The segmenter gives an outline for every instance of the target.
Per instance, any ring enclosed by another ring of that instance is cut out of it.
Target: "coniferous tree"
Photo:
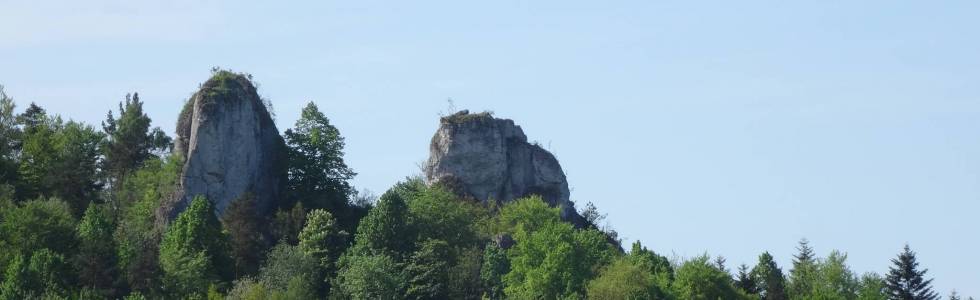
[[[256,273],[268,247],[261,223],[262,221],[256,209],[255,199],[253,193],[245,193],[229,205],[221,220],[230,242],[230,252],[235,262],[235,278]]]
[[[119,104],[119,119],[115,118],[111,109],[107,114],[107,118],[102,124],[103,130],[107,137],[104,148],[104,159],[102,169],[106,172],[109,185],[114,188],[128,174],[134,171],[148,159],[154,156],[154,151],[162,151],[169,150],[172,141],[159,127],[150,129],[151,120],[143,111],[143,103],[139,98],[139,94],[135,93],[131,96],[127,93],[125,101]]]
[[[347,233],[337,228],[336,221],[330,213],[322,209],[314,209],[307,214],[307,220],[306,225],[299,234],[299,246],[306,254],[316,259],[322,268],[326,269],[330,269],[334,267],[334,263],[346,244]]]
[[[115,224],[107,209],[103,205],[90,204],[79,223],[77,231],[79,242],[78,253],[74,259],[75,267],[78,272],[79,282],[82,286],[95,290],[104,297],[114,297],[116,293],[115,289],[118,276],[117,268],[116,247],[113,238]]]
[[[47,115],[46,110],[45,110],[33,102],[31,102],[25,112],[17,116],[18,123],[23,125],[24,133],[31,134],[38,128],[46,121]]]
[[[749,269],[747,265],[741,264],[738,269],[738,273],[735,282],[735,286],[740,289],[744,292],[748,294],[759,294],[758,285],[751,274]]]
[[[307,214],[306,210],[301,202],[297,202],[291,209],[277,211],[274,217],[272,227],[272,240],[279,242],[285,242],[291,245],[297,245],[299,241],[298,238],[301,231],[305,226]]]
[[[804,238],[799,241],[797,248],[798,253],[794,255],[793,266],[789,273],[788,290],[789,295],[795,298],[804,298],[808,297],[815,287],[818,263],[815,253],[808,240]]]
[[[758,285],[758,290],[762,300],[784,300],[788,299],[785,290],[785,280],[782,271],[777,265],[772,256],[767,251],[760,255],[758,264],[753,269],[751,273]]]
[[[326,283],[328,278],[332,277],[336,270],[336,262],[346,245],[348,236],[347,232],[338,229],[336,221],[330,213],[323,209],[313,209],[307,216],[307,224],[299,234],[299,248],[308,256],[317,262],[318,266],[317,282]],[[320,293],[326,293],[329,288],[325,286]]]
[[[961,300],[961,298],[958,293],[954,290],[952,290],[948,298],[948,300]]]
[[[939,299],[938,294],[932,290],[931,283],[933,279],[925,279],[924,276],[928,269],[919,270],[919,264],[914,253],[906,243],[902,253],[892,260],[893,265],[890,269],[886,279],[886,289],[890,299],[901,300],[934,300]]]
[[[445,241],[430,239],[421,243],[417,250],[409,259],[405,268],[405,274],[408,281],[406,296],[410,299],[444,299],[448,297],[448,274],[450,266],[446,260],[450,255],[450,250],[449,245]]]

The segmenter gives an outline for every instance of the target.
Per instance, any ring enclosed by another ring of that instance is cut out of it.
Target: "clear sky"
[[[427,156],[428,144],[450,97],[458,108],[492,111],[521,125],[530,139],[537,140],[556,153],[570,180],[573,201],[594,202],[628,243],[638,238],[658,252],[685,257],[706,253],[726,256],[731,270],[741,263],[753,264],[761,251],[772,251],[786,272],[797,241],[805,236],[823,257],[834,248],[847,252],[854,272],[883,272],[908,241],[944,296],[952,289],[980,298],[980,217],[980,3],[973,1],[464,1],[263,1],[0,1],[0,81],[23,109],[32,100],[52,112],[96,125],[130,92],[139,92],[154,123],[172,133],[180,106],[216,66],[254,74],[261,95],[273,101],[280,130],[291,127],[305,101],[315,101],[347,139],[347,162],[359,173],[353,184],[379,193],[403,177],[415,174]]]

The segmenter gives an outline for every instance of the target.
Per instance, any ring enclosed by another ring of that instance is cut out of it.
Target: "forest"
[[[724,256],[706,254],[687,258],[669,257],[646,248],[656,240],[622,245],[613,229],[601,225],[605,216],[591,203],[581,205],[586,226],[576,226],[561,219],[559,211],[535,195],[506,203],[474,201],[441,184],[428,185],[419,176],[410,174],[379,196],[357,191],[349,181],[357,175],[344,161],[344,138],[323,111],[309,102],[296,124],[283,132],[288,164],[282,198],[272,212],[262,213],[251,194],[242,195],[220,214],[212,201],[199,195],[173,220],[167,224],[157,212],[163,201],[174,194],[185,158],[173,151],[174,139],[152,124],[137,93],[125,97],[98,127],[50,114],[41,106],[30,102],[24,109],[0,89],[0,299],[766,299],[862,299],[973,299],[948,291],[934,291],[931,278],[909,245],[880,260],[891,263],[888,273],[879,274],[850,269],[846,252],[815,253],[808,240],[800,240],[791,265],[779,266],[771,253],[760,253],[754,265],[727,266]]]

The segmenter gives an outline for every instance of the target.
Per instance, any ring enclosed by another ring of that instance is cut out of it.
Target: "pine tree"
[[[886,279],[886,289],[890,299],[901,300],[936,300],[940,298],[937,293],[933,291],[931,285],[932,279],[925,279],[924,276],[928,269],[917,270],[919,265],[916,259],[915,252],[911,251],[910,247],[906,244],[902,253],[892,260],[893,265],[890,269]]]
[[[767,251],[760,255],[758,264],[753,269],[751,273],[756,282],[761,299],[766,300],[786,300],[788,298],[785,292],[785,280],[782,272],[775,262],[772,256]]]

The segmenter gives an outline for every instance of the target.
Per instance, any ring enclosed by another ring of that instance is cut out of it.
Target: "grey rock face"
[[[582,217],[578,214],[569,198],[570,194],[564,173],[556,158],[538,145],[528,143],[522,129],[511,120],[494,118],[488,113],[471,114],[466,110],[441,118],[439,127],[430,144],[430,156],[424,168],[426,184],[441,183],[481,201],[495,201],[506,202],[533,194],[540,195],[549,205],[559,207],[563,219],[577,225],[585,224]]]
[[[285,145],[270,115],[251,82],[243,75],[221,71],[203,84],[200,90],[193,95],[182,112],[178,124],[175,151],[185,159],[176,195],[158,211],[159,220],[171,220],[188,206],[193,197],[202,195],[214,203],[219,215],[234,201],[246,193],[253,193],[259,212],[267,212],[277,205],[284,187],[286,158]]]

